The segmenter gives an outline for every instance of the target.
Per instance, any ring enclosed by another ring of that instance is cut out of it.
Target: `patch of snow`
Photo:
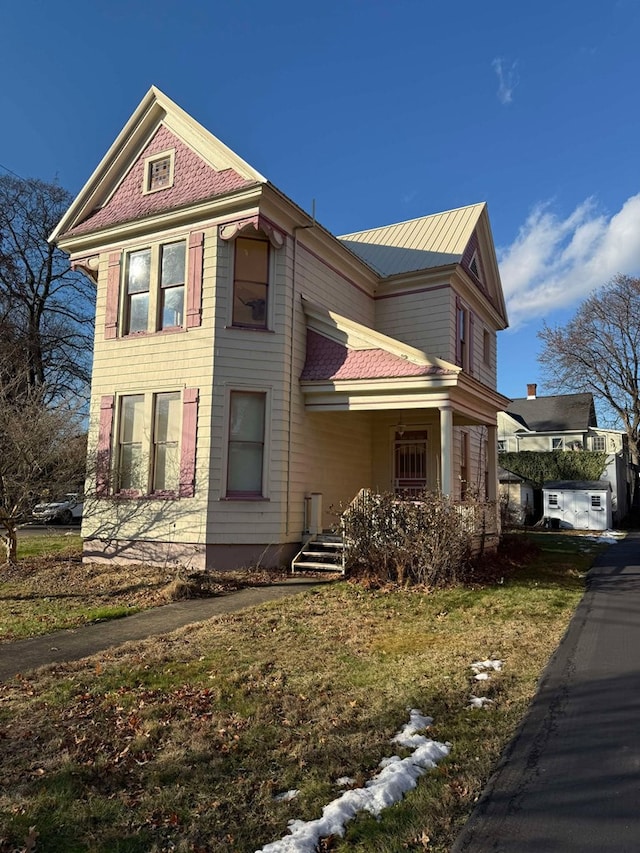
[[[403,759],[396,755],[383,759],[380,763],[380,772],[370,779],[363,788],[349,790],[323,808],[322,818],[310,821],[293,820],[289,822],[290,835],[262,847],[255,853],[315,853],[319,839],[333,835],[344,836],[346,823],[354,818],[360,811],[366,811],[377,817],[383,809],[401,800],[404,794],[415,787],[419,777],[432,768],[450,752],[450,745],[437,742],[417,733],[432,724],[432,718],[425,716],[414,708],[410,713],[409,723],[393,737],[392,742],[414,749],[411,755]]]
[[[355,783],[355,779],[351,777],[345,776],[337,779],[335,784],[339,787],[350,787]]]
[[[471,668],[476,672],[480,672],[488,670],[501,671],[503,665],[503,661],[498,659],[487,659],[482,661],[477,661],[471,664]]]
[[[489,680],[490,677],[488,673],[484,672],[479,672],[474,675],[474,679],[478,681],[484,681]]]
[[[290,801],[296,798],[299,794],[299,790],[293,789],[281,793],[274,796],[274,801]]]
[[[474,709],[484,708],[488,705],[493,703],[493,700],[484,696],[480,697],[471,696],[470,698],[468,707]]]

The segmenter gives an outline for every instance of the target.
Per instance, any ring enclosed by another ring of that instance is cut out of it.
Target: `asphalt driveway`
[[[588,587],[565,636],[545,672],[529,712],[451,853],[638,853],[640,849],[640,533],[635,533],[604,551],[588,575]]]

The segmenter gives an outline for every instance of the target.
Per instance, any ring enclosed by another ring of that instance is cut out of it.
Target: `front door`
[[[415,497],[425,492],[427,484],[427,430],[408,430],[395,433],[394,450],[394,489],[396,494],[403,497]]]

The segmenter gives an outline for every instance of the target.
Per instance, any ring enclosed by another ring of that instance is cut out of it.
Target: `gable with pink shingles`
[[[187,205],[210,199],[252,185],[251,181],[247,180],[230,168],[219,171],[214,169],[163,125],[160,125],[150,141],[106,205],[92,214],[79,225],[70,230],[68,234],[81,234],[94,229],[115,225],[171,210]],[[175,149],[174,174],[174,185],[169,189],[149,194],[142,194],[145,159],[169,149]]]
[[[300,380],[312,381],[372,379],[429,376],[441,376],[453,372],[436,365],[417,364],[379,348],[365,349],[351,349],[310,329],[307,333],[307,349],[305,365]]]

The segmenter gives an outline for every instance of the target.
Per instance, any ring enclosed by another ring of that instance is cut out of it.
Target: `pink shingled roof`
[[[164,125],[160,126],[149,143],[105,207],[88,216],[81,224],[70,230],[68,234],[79,234],[156,214],[188,204],[212,198],[234,190],[248,186],[252,183],[231,169],[216,171],[169,131]],[[142,187],[145,158],[170,148],[175,148],[174,184],[171,188],[146,195],[142,194]]]
[[[450,371],[433,365],[419,365],[378,348],[363,350],[353,350],[314,331],[308,329],[306,361],[301,377],[302,380],[315,381],[349,379],[366,379],[445,375]]]

